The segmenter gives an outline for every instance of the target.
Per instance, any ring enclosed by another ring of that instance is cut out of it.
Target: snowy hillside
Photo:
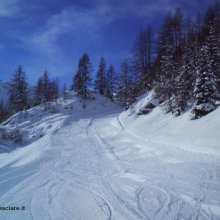
[[[130,109],[121,113],[121,109],[103,97],[96,95],[95,100],[84,102],[69,93],[69,98],[65,103],[61,100],[46,106],[41,106],[31,109],[25,114],[16,114],[1,125],[0,131],[10,132],[16,129],[21,133],[23,146],[8,140],[1,140],[0,169],[0,198],[2,207],[13,206],[18,207],[19,211],[0,211],[0,219],[37,219],[58,219],[62,220],[87,219],[110,219],[114,220],[135,219],[219,219],[220,213],[220,139],[219,135],[220,125],[220,108],[198,120],[190,120],[188,112],[179,117],[163,113],[152,93],[151,93],[145,96]]]
[[[165,114],[161,107],[155,107],[151,114],[143,115],[138,116],[141,108],[142,110],[144,106],[149,105],[149,103],[153,103],[158,106],[158,104],[151,91],[151,93],[145,96],[139,101],[129,110],[126,112],[122,113],[120,117],[123,122],[125,127],[130,131],[138,134],[148,139],[161,143],[169,145],[173,145],[193,151],[198,152],[208,151],[209,153],[213,152],[215,154],[219,154],[220,144],[219,130],[220,128],[220,108],[204,117],[199,120],[191,120],[191,116],[190,112],[187,112],[181,116],[177,117],[171,114]]]

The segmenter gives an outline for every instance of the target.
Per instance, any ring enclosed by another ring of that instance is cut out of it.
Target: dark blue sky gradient
[[[77,67],[78,60],[85,51],[88,52],[92,60],[94,70],[97,69],[98,62],[101,56],[105,57],[108,65],[113,64],[118,70],[121,61],[129,54],[133,45],[136,36],[139,30],[151,23],[155,33],[163,21],[163,17],[170,11],[174,11],[177,7],[181,7],[184,13],[193,17],[199,12],[202,14],[211,2],[206,0],[119,0],[58,0],[0,0],[0,26],[1,30],[0,39],[0,80],[7,81],[20,63],[24,68],[29,80],[33,85],[41,74],[47,69],[51,77],[58,77],[69,84]]]

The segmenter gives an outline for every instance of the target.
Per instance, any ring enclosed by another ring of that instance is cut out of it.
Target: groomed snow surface
[[[179,117],[163,113],[160,107],[156,107],[147,115],[138,116],[135,109],[144,103],[143,99],[127,112],[119,113],[123,111],[102,97],[96,96],[95,100],[84,103],[72,95],[66,102],[60,100],[49,107],[41,106],[31,109],[24,115],[18,114],[14,116],[5,123],[4,127],[9,129],[14,128],[20,129],[25,138],[25,146],[14,149],[11,142],[8,146],[2,144],[1,149],[11,148],[10,152],[1,150],[0,159],[0,206],[25,206],[25,210],[13,211],[6,211],[0,210],[0,219],[7,220],[68,220],[81,219],[102,220],[107,219],[118,220],[159,219],[163,220],[176,219],[220,219],[220,108],[198,120],[191,120],[188,112]],[[148,100],[149,96],[142,98]]]

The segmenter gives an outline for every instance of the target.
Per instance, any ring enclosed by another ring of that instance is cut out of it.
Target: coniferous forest
[[[116,71],[113,64],[108,64],[104,57],[101,57],[98,67],[95,69],[87,52],[83,54],[79,60],[77,69],[73,71],[73,78],[70,89],[75,91],[83,99],[91,99],[90,91],[95,91],[100,94],[113,101],[119,102],[127,110],[140,96],[149,91],[154,90],[157,98],[163,107],[164,111],[178,116],[189,110],[192,112],[192,119],[197,119],[216,109],[220,102],[220,3],[217,1],[208,8],[204,16],[198,15],[191,19],[183,14],[179,7],[174,13],[170,13],[163,19],[163,23],[158,33],[155,33],[154,27],[150,24],[139,32],[129,55],[122,61],[120,70]],[[0,122],[16,112],[26,110],[33,106],[56,100],[61,92],[59,88],[62,87],[64,96],[67,89],[66,85],[58,85],[58,79],[50,79],[49,73],[46,70],[39,78],[35,86],[28,85],[26,73],[21,65],[11,77],[11,81],[8,83],[9,89],[9,99],[8,103],[0,102]],[[158,36],[156,40],[154,36]]]

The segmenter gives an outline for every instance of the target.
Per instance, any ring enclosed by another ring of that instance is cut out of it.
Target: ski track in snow
[[[9,166],[1,169],[0,180],[0,197],[1,205],[26,205],[26,211],[10,212],[0,212],[0,219],[9,220],[19,219],[48,220],[101,219],[115,220],[132,219],[220,219],[220,164],[218,158],[210,155],[198,154],[176,147],[148,140],[127,128],[118,114],[111,111],[97,110],[93,116],[71,121],[71,116],[67,119],[69,123],[65,125],[51,136],[48,150],[36,161],[13,168]]]

